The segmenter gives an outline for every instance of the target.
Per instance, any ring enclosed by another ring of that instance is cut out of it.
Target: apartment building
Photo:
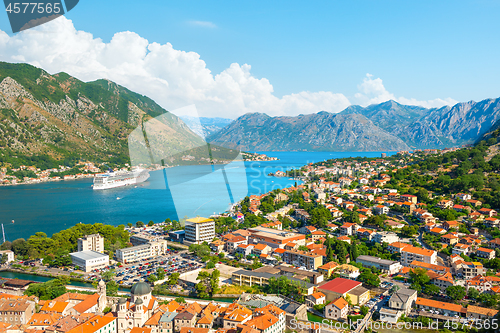
[[[78,246],[78,252],[85,251],[93,251],[101,253],[104,253],[104,237],[103,237],[99,234],[90,234],[92,235],[87,235],[81,238],[78,238],[77,242]]]
[[[297,250],[286,250],[283,254],[283,261],[288,264],[290,264],[312,270],[316,270],[318,267],[323,265],[323,256],[320,254],[316,254],[309,252]]]
[[[410,266],[413,261],[417,261],[430,264],[437,265],[437,252],[432,250],[425,249],[416,247],[409,245],[411,246],[404,247],[401,251],[401,261],[402,265],[406,266]]]
[[[138,233],[130,237],[130,241],[133,246],[145,245],[149,244],[150,246],[151,256],[153,257],[162,255],[166,253],[168,248],[167,240],[161,237],[157,236],[153,236],[149,234],[145,233]]]
[[[289,243],[294,243],[298,245],[305,245],[305,235],[271,228],[267,228],[259,226],[259,227],[252,228],[248,229],[250,233],[248,244],[258,244],[258,243],[267,245],[274,249],[279,248],[285,248],[285,245]]]
[[[116,252],[116,257],[117,261],[124,263],[131,263],[139,261],[145,259],[151,258],[151,244],[143,244],[145,245],[140,245],[122,249],[118,249]]]
[[[0,321],[7,324],[14,325],[21,325],[26,324],[35,312],[35,303],[31,301],[22,299],[0,299]]]
[[[398,272],[402,269],[402,265],[399,262],[390,260],[382,259],[377,257],[365,255],[361,255],[357,257],[356,262],[361,264],[365,267],[370,267],[368,268],[374,267],[390,275],[394,274]]]
[[[204,242],[210,243],[215,236],[215,224],[214,220],[206,218],[200,217],[195,218],[187,219],[185,223],[185,236],[184,243],[188,244],[200,244]]]

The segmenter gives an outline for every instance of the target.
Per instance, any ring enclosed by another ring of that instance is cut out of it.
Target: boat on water
[[[140,168],[136,168],[131,171],[117,171],[119,172],[108,171],[105,173],[99,174],[94,177],[93,184],[93,189],[96,190],[108,189],[136,184],[141,183],[147,180],[150,176],[148,170]]]

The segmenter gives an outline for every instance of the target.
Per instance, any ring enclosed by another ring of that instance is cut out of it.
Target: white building
[[[87,251],[93,251],[101,253],[104,253],[104,237],[103,237],[99,234],[94,234],[90,235],[87,235],[77,240],[78,244],[78,252]]]
[[[3,257],[3,255],[7,255],[7,259],[6,263],[12,262],[15,259],[14,252],[10,250],[2,250],[4,251],[0,251],[0,256]]]
[[[381,231],[383,232],[378,232],[373,235],[372,236],[372,241],[380,244],[385,243],[390,244],[399,241],[399,237],[393,232]]]
[[[401,251],[401,261],[402,265],[406,266],[410,266],[411,263],[416,260],[416,261],[437,265],[437,251],[431,250],[415,247],[410,245],[405,247]]]
[[[356,262],[361,264],[365,267],[374,267],[382,271],[392,275],[398,272],[402,269],[402,265],[397,261],[388,260],[366,255],[361,255],[357,257]]]
[[[206,218],[200,217],[195,218],[187,219],[185,223],[185,236],[184,243],[189,244],[200,244],[204,242],[210,243],[214,239],[215,235],[215,224],[214,220]]]
[[[109,256],[95,251],[83,251],[79,252],[70,253],[73,265],[77,266],[87,273],[95,269],[100,269],[105,267],[109,265]]]
[[[117,261],[124,263],[130,263],[139,261],[144,259],[148,259],[152,257],[152,253],[151,244],[145,244],[143,245],[139,245],[127,248],[119,249],[116,252],[116,257]]]
[[[135,246],[150,244],[151,246],[150,251],[151,249],[151,256],[157,256],[165,254],[167,251],[168,246],[167,242],[164,238],[150,235],[146,233],[138,233],[130,237],[130,242]]]

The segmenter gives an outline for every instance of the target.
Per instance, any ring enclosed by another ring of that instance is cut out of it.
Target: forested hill
[[[150,99],[108,80],[101,80],[85,83],[65,73],[51,75],[42,69],[26,64],[15,64],[0,62],[0,162],[6,162],[14,165],[19,164],[57,167],[58,164],[69,165],[80,158],[93,161],[106,161],[110,164],[128,162],[127,140],[129,133],[142,123],[160,115],[164,115],[164,122],[169,133],[166,144],[173,147],[189,149],[200,144],[203,140],[194,133],[176,116],[168,112]]]

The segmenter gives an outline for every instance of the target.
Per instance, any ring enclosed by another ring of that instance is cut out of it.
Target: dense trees
[[[214,294],[219,290],[219,282],[220,272],[216,269],[210,273],[207,271],[200,271],[198,275],[198,280],[200,281],[196,286],[196,290],[200,298],[206,298],[210,297]]]
[[[61,276],[56,279],[41,283],[30,284],[28,288],[25,292],[26,295],[31,296],[33,295],[37,297],[41,300],[51,300],[62,295],[67,292],[66,286],[69,282],[69,278]]]
[[[281,276],[277,278],[273,277],[269,279],[268,285],[264,287],[264,292],[271,294],[280,294],[286,296],[295,300],[303,304],[305,300],[304,294],[305,290],[305,285],[298,281],[290,281],[286,276]]]
[[[11,243],[9,242],[2,244],[2,249],[10,249],[18,256],[22,258],[43,259],[45,264],[56,266],[65,266],[71,264],[69,253],[77,250],[77,239],[86,235],[91,234],[99,233],[105,238],[105,242],[104,246],[106,251],[113,251],[127,246],[129,242],[129,233],[125,230],[123,225],[116,227],[99,223],[95,224],[82,224],[80,223],[68,229],[56,233],[49,237],[44,232],[37,232],[27,240],[21,239],[17,239]]]

